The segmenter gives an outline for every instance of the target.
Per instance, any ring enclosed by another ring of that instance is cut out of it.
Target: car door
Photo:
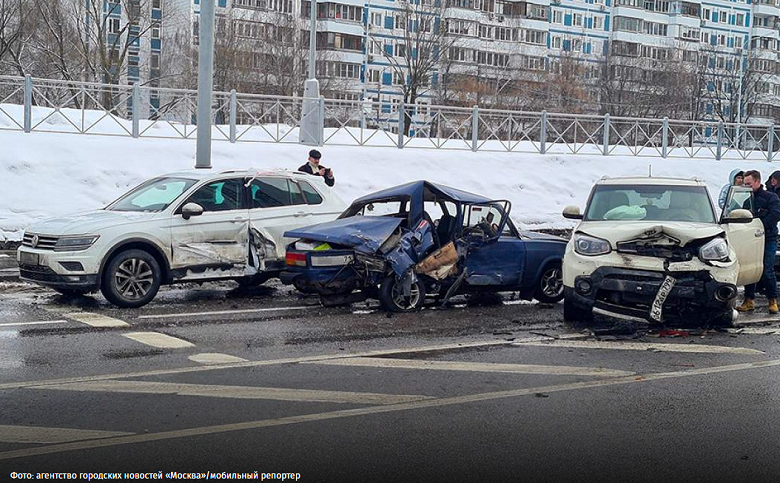
[[[721,218],[721,225],[726,232],[728,241],[736,253],[740,269],[737,281],[737,286],[742,286],[759,281],[763,271],[764,231],[762,222],[756,217],[748,223],[731,223],[727,222],[730,213],[738,209],[750,209],[753,205],[753,193],[749,188],[738,187],[732,186],[729,191]]]
[[[240,276],[244,274],[248,255],[249,211],[246,206],[244,180],[240,178],[227,178],[208,182],[199,188],[182,203],[174,213],[171,224],[172,264],[175,279],[190,280]],[[185,219],[181,213],[182,207],[188,203],[196,203],[204,209],[202,214]]]
[[[261,270],[269,269],[273,265],[283,262],[287,244],[293,241],[282,236],[286,231],[316,223],[314,217],[307,208],[307,204],[299,186],[285,177],[267,176],[252,179],[249,188],[249,212],[253,250]]]
[[[511,205],[505,201],[497,201],[482,205],[464,205],[463,219],[464,239],[468,241],[470,247],[465,262],[466,280],[469,285],[478,286],[518,286],[522,278],[525,262],[525,244],[510,224],[508,218]],[[493,235],[483,240],[473,239],[468,235],[477,225],[488,223],[494,231]]]

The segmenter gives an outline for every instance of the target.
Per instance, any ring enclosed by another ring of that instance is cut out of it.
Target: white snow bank
[[[669,159],[623,156],[576,155],[454,151],[381,147],[324,146],[322,163],[334,170],[337,191],[347,201],[377,190],[417,179],[426,179],[498,199],[508,199],[513,203],[512,216],[521,229],[570,228],[572,223],[561,216],[562,207],[573,204],[583,206],[593,183],[603,176],[646,175],[651,163],[653,176],[698,177],[706,181],[714,199],[732,168],[758,169],[767,175],[775,169],[764,161],[716,161],[712,159]],[[195,145],[194,140],[152,139],[33,132],[29,134],[0,130],[0,240],[20,240],[25,227],[39,219],[103,206],[149,177],[194,167]],[[305,162],[309,147],[293,144],[233,143],[213,142],[214,170],[255,167],[260,169],[283,168],[295,169]]]

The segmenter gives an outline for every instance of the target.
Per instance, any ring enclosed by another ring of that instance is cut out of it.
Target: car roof
[[[434,196],[445,201],[450,201],[466,203],[485,203],[493,201],[489,198],[447,186],[430,182],[429,181],[419,180],[382,190],[359,198],[352,203],[358,204],[387,199],[402,197],[412,197],[417,198],[421,201],[429,201],[426,197]]]
[[[678,186],[707,186],[702,180],[695,178],[686,178],[658,177],[618,177],[614,178],[604,177],[597,182],[598,185],[650,185],[667,186],[671,185]]]
[[[176,172],[168,173],[158,176],[161,177],[179,177],[200,180],[232,175],[248,177],[258,176],[269,177],[290,177],[295,178],[312,176],[306,173],[284,169],[265,170],[253,169],[217,170],[213,169],[194,169],[192,170],[184,170]]]

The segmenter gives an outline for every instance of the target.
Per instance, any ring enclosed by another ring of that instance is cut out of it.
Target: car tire
[[[273,278],[274,274],[267,272],[263,272],[255,275],[241,278],[235,279],[241,289],[245,289],[261,285],[268,281],[271,278]]]
[[[412,284],[411,295],[408,300],[400,293],[401,289],[399,282],[395,276],[391,275],[383,280],[380,285],[378,296],[381,305],[384,310],[392,312],[403,313],[418,311],[423,306],[425,298],[425,286],[422,280],[418,279]]]
[[[579,307],[569,298],[564,298],[564,304],[563,317],[566,322],[581,322],[590,323],[593,319],[593,314],[592,309],[586,309]]]
[[[82,296],[90,292],[90,290],[80,289],[56,288],[53,289],[60,294],[65,297],[77,297]]]
[[[113,257],[105,268],[102,277],[101,291],[108,301],[122,308],[137,308],[149,303],[156,295],[161,285],[162,273],[157,260],[150,254],[144,250],[130,249],[121,252]]]
[[[536,283],[536,290],[534,296],[539,302],[546,303],[556,303],[564,298],[564,291],[562,269],[561,263],[553,263],[545,267]]]

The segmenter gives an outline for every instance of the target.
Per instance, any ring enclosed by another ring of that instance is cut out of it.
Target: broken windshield
[[[715,215],[705,187],[701,186],[626,185],[599,185],[595,189],[587,209],[585,217],[585,221],[600,221],[604,220],[619,221],[666,221],[715,223]]]

